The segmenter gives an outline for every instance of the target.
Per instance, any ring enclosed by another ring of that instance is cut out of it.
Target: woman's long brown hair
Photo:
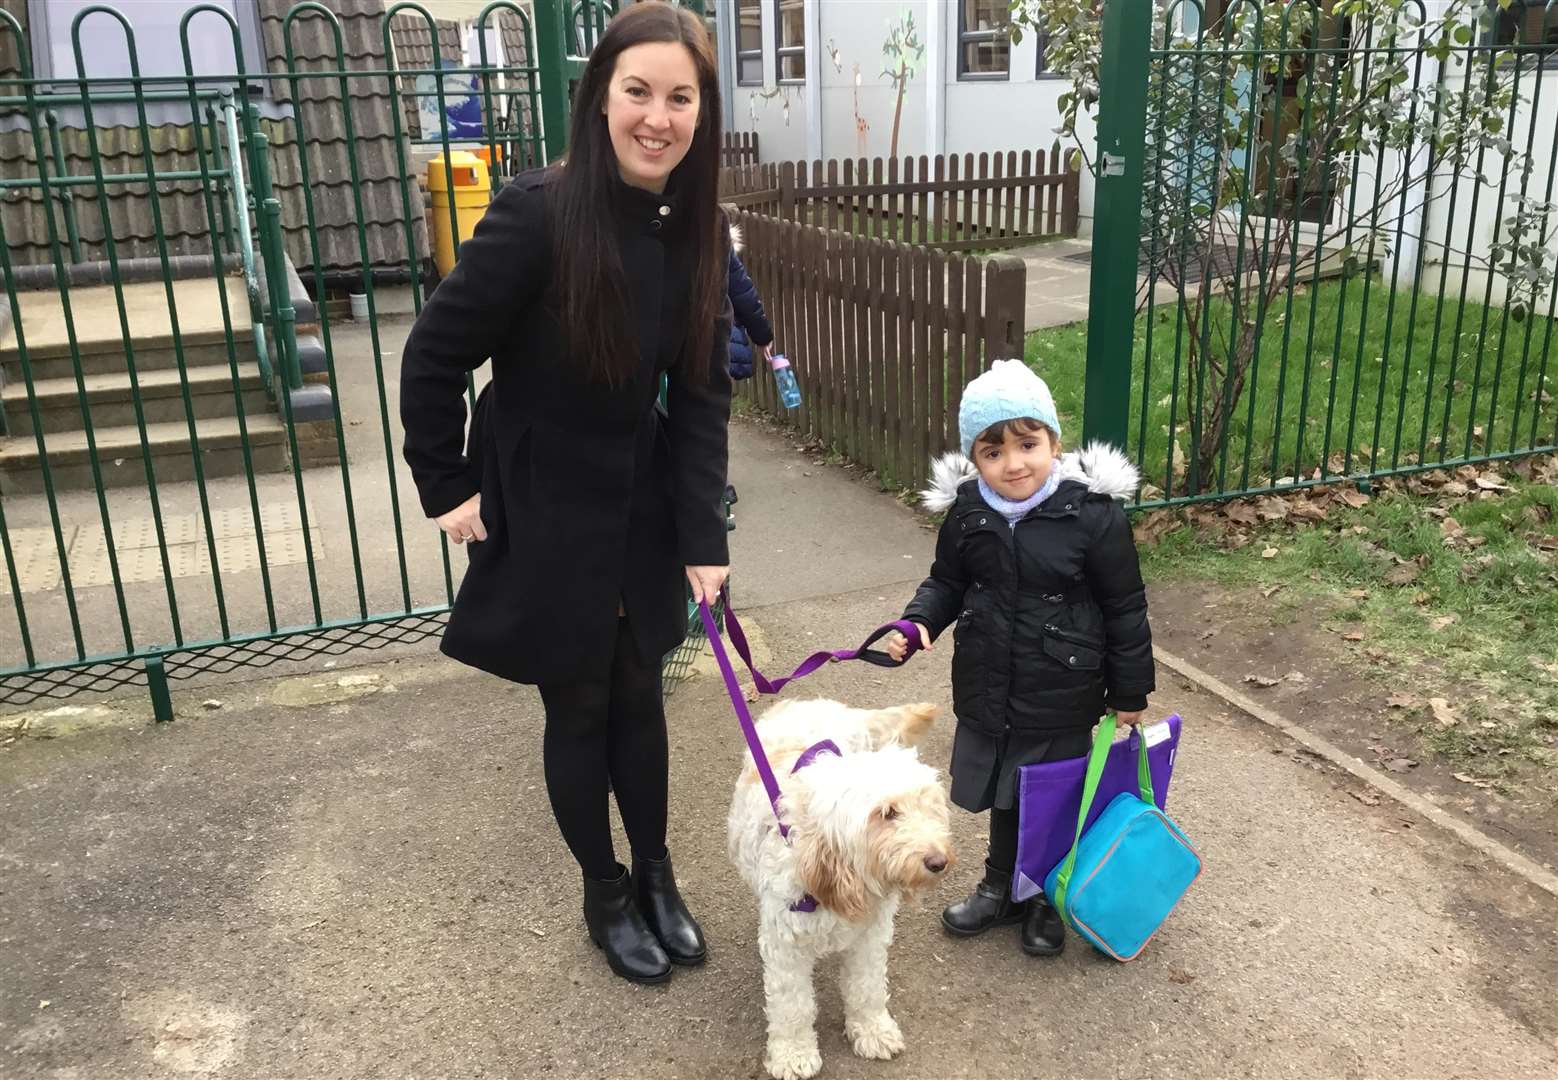
[[[691,53],[699,83],[699,114],[692,144],[672,174],[695,256],[690,298],[690,326],[679,362],[687,378],[705,382],[710,374],[712,340],[727,281],[725,242],[717,200],[721,119],[719,88],[712,46],[704,25],[691,12],[665,2],[642,2],[629,5],[613,19],[588,60],[574,98],[566,167],[558,167],[549,187],[553,201],[553,244],[557,274],[555,285],[562,329],[575,361],[584,365],[592,377],[615,386],[629,381],[638,368],[638,343],[627,318],[602,318],[602,314],[632,311],[616,233],[616,187],[621,175],[602,109],[619,54],[643,43],[681,43]]]

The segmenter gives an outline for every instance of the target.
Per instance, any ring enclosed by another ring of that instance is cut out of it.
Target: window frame
[[[1491,48],[1513,47],[1519,45],[1523,27],[1534,15],[1542,19],[1541,28],[1545,33],[1558,34],[1558,20],[1552,20],[1550,26],[1546,3],[1526,0],[1514,0],[1508,9],[1503,8],[1494,0],[1487,0],[1495,20],[1482,36],[1481,44]],[[1551,42],[1533,42],[1530,46],[1548,51],[1517,56],[1522,70],[1528,61],[1538,71],[1558,69],[1558,39]],[[1499,40],[1500,32],[1506,25],[1514,32],[1512,40],[1504,43]],[[1516,8],[1521,14],[1520,18],[1515,16]]]
[[[1011,77],[1011,46],[1008,38],[1006,64],[1002,71],[970,71],[967,67],[967,45],[998,41],[1005,34],[1010,25],[1009,21],[1005,26],[988,30],[967,30],[967,23],[971,6],[977,0],[957,0],[958,19],[956,48],[957,52],[957,79],[961,82],[1009,82]]]
[[[62,22],[51,16],[47,0],[27,0],[27,36],[35,78],[61,84],[58,89],[40,85],[40,96],[53,92],[76,93],[79,89],[77,74],[55,72],[53,43],[57,40],[68,46],[74,15]],[[250,98],[271,99],[270,80],[265,78],[268,68],[257,0],[233,0],[233,18],[237,25]],[[196,75],[198,86],[237,85],[226,78]],[[90,69],[94,41],[90,33],[83,36],[83,55]],[[143,74],[143,79],[184,78],[181,61],[178,71],[168,74]],[[136,31],[133,5],[128,12],[123,4],[113,4],[127,20]],[[152,89],[179,89],[183,83],[153,84]],[[137,55],[143,59],[144,39],[137,33]],[[88,79],[114,80],[114,76],[96,76],[88,74]],[[188,0],[187,8],[209,0]],[[105,23],[109,17],[98,14],[97,23]],[[114,48],[121,46],[122,38],[114,41]],[[236,71],[226,71],[220,75],[236,75]],[[124,85],[128,89],[131,83],[126,75]]]
[[[764,51],[762,46],[763,0],[733,0],[733,50],[735,65],[736,85],[742,87],[760,87],[765,85],[763,70],[763,61]],[[758,47],[754,49],[742,49],[742,16],[744,7],[749,7],[757,12],[758,24]],[[747,78],[744,73],[745,62],[754,59],[758,60],[758,75],[756,79]]]
[[[785,45],[782,40],[783,28],[783,20],[780,8],[783,0],[772,0],[772,8],[774,15],[773,43],[774,47],[776,82],[782,85],[805,85],[807,81],[805,8],[806,0],[799,0],[801,7],[801,36],[799,45]],[[790,57],[800,57],[802,72],[801,78],[784,77],[784,60]]]

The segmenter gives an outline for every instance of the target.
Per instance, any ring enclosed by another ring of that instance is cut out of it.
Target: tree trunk
[[[895,159],[898,154],[898,146],[902,106],[907,84],[907,73],[905,65],[901,65],[900,70],[896,79],[898,91],[896,99],[893,123],[890,142],[890,150],[889,157]]]

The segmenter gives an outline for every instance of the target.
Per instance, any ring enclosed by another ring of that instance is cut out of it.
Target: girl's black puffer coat
[[[989,736],[1091,726],[1107,709],[1142,710],[1155,682],[1145,591],[1130,526],[1120,501],[1136,490],[1137,471],[1119,452],[1099,444],[1057,461],[1063,479],[1054,493],[1013,527],[980,496],[973,465],[960,455],[948,455],[936,465],[936,486],[925,494],[928,508],[947,511],[930,576],[921,585],[903,617],[924,625],[935,639],[954,621],[953,691],[957,721]]]

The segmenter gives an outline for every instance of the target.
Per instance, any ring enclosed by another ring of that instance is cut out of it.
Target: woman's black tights
[[[566,844],[587,877],[608,881],[619,874],[609,826],[608,776],[634,856],[657,860],[665,855],[668,789],[668,742],[661,696],[661,673],[658,661],[646,665],[640,657],[624,616],[619,621],[609,681],[541,685],[540,690],[545,708],[544,772],[552,808]]]

